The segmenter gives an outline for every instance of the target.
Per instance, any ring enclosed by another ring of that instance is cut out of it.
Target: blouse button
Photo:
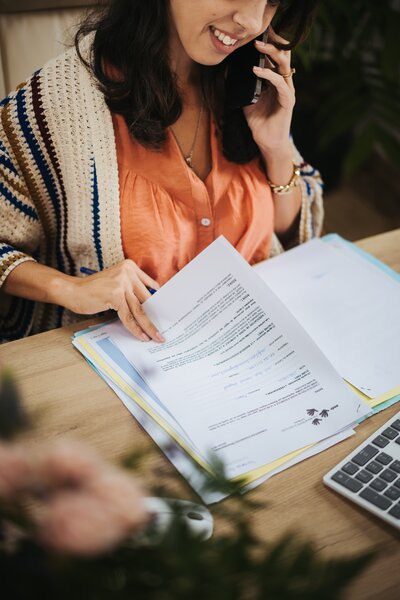
[[[208,218],[202,218],[200,222],[202,223],[200,224],[206,227],[210,226],[211,222],[212,221]]]

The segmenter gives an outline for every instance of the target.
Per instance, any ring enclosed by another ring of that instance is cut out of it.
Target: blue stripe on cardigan
[[[2,246],[4,247],[0,248],[0,257],[1,257],[6,254],[10,252],[13,252],[17,250],[13,247],[9,245],[6,246]]]
[[[60,239],[62,227],[61,223],[60,204],[55,185],[54,180],[51,174],[49,166],[46,162],[38,143],[33,134],[32,128],[29,123],[26,108],[26,91],[22,88],[16,96],[17,108],[17,112],[22,132],[28,145],[29,149],[38,168],[52,203],[55,213],[57,224],[56,246],[57,266],[59,270],[65,271],[65,265],[60,246]]]
[[[8,152],[6,148],[1,139],[0,140],[0,165],[3,165],[16,175],[18,175],[17,171],[10,159],[9,156]]]
[[[15,175],[18,175],[17,171],[12,163],[8,157],[4,154],[0,153],[0,165],[2,165],[5,167]],[[0,141],[0,152],[2,149],[2,145]]]
[[[0,108],[6,107],[8,103],[12,100],[13,96],[11,94],[10,96],[6,96],[0,103]]]
[[[38,220],[38,215],[35,209],[34,209],[21,201],[0,181],[0,198],[3,196],[9,203],[27,216],[36,221]]]
[[[99,204],[98,185],[96,164],[93,158],[92,186],[92,198],[93,220],[93,236],[98,260],[99,270],[103,270],[104,266],[101,244],[100,239],[100,227]]]

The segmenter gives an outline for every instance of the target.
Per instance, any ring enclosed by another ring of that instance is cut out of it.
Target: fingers
[[[143,331],[137,322],[132,314],[128,305],[124,303],[117,312],[119,318],[128,331],[134,336],[139,339],[143,341],[150,341],[150,337]]]
[[[155,326],[146,314],[139,300],[132,291],[125,294],[125,302],[123,302],[118,311],[118,316],[124,325],[134,336],[143,341],[150,341],[150,339],[159,342],[163,342],[165,341]]]
[[[278,93],[280,105],[284,108],[290,109],[294,108],[295,100],[294,90],[292,86],[288,86],[285,79],[279,74],[275,72],[268,68],[264,68],[254,67],[253,70],[256,75],[261,78],[268,80],[274,86]]]
[[[281,44],[285,45],[289,44],[289,41],[284,38],[275,32],[275,31],[271,25],[268,28],[268,35],[269,39],[273,42],[277,42]]]
[[[115,283],[113,291],[113,301],[112,305],[117,312],[120,319],[124,325],[134,336],[143,341],[153,340],[159,342],[165,341],[155,326],[147,316],[142,306],[143,302],[148,299],[151,295],[148,288],[158,290],[160,286],[157,282],[140,269],[134,262],[128,259],[115,267]]]
[[[276,71],[281,75],[285,75],[291,72],[291,52],[289,51],[279,49],[272,43],[263,43],[257,40],[256,43],[256,48],[267,56],[276,68]],[[288,43],[280,36],[278,36],[272,29],[273,35],[271,36],[273,40],[282,43]],[[289,77],[284,80],[287,86],[294,91],[294,86],[292,77]]]
[[[147,274],[139,268],[137,266],[137,273],[140,279],[148,289],[149,288],[156,290],[160,289],[160,284],[159,286],[158,282],[153,279]]]
[[[151,297],[151,294],[148,288],[141,280],[137,280],[133,286],[133,290],[136,296],[140,301],[142,303],[150,297]]]

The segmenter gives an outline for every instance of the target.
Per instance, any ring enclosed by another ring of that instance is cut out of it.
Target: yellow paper
[[[361,398],[368,403],[371,409],[388,400],[395,396],[400,394],[400,386],[398,386],[374,398],[371,398],[363,393],[357,388],[355,387],[349,382],[345,380],[348,386]]]

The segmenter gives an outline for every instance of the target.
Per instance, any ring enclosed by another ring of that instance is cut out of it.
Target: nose
[[[266,4],[265,0],[244,0],[241,5],[235,12],[233,16],[233,21],[245,31],[247,35],[258,35],[264,28],[264,17]]]

